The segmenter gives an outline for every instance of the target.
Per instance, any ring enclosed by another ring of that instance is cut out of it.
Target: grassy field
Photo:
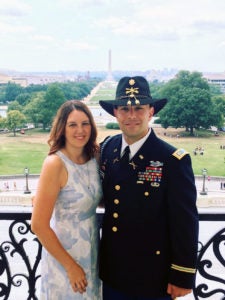
[[[47,145],[48,133],[39,133],[31,131],[24,135],[20,135],[19,132],[15,138],[11,135],[0,135],[0,175],[23,174],[24,168],[29,166],[30,173],[35,174],[39,174],[41,169],[41,165],[45,156],[47,155],[48,147]]]
[[[12,134],[0,135],[0,175],[6,175],[23,174],[24,168],[29,167],[31,174],[39,174],[41,169],[42,163],[49,150],[47,143],[49,132],[45,133],[34,130],[31,131],[27,131],[24,136],[18,133],[16,137],[13,137]],[[220,133],[220,136],[214,136],[212,133],[206,134],[202,137],[177,137],[184,133],[180,130],[171,129],[153,128],[159,137],[179,148],[185,148],[191,155],[195,175],[201,175],[201,170],[205,167],[208,171],[208,175],[213,176],[225,176],[225,149],[220,149],[220,145],[225,145],[225,134]],[[99,128],[98,141],[102,141],[106,136],[116,134],[120,132],[119,130],[108,130],[104,128]],[[197,146],[204,148],[204,155],[197,154],[196,157],[193,153],[193,151]]]

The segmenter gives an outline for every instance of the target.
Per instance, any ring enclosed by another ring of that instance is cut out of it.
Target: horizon
[[[98,73],[106,76],[109,72],[109,70],[91,70],[93,71],[87,70],[80,70],[76,69],[72,70],[57,70],[53,71],[45,70],[47,71],[41,70],[39,71],[35,70],[23,71],[14,69],[0,68],[0,75],[13,76],[17,74],[18,75],[22,75],[26,76],[33,75],[62,75],[60,76],[72,74],[73,75],[85,75],[98,74]],[[176,69],[174,68],[169,69],[165,67],[166,68],[158,69],[134,70],[124,70],[120,69],[116,70],[111,70],[111,75],[115,74],[117,77],[119,73],[125,74],[122,76],[137,76],[139,75],[144,76],[152,74],[150,73],[160,74],[160,73],[175,75],[181,71],[196,72],[202,73],[203,75],[212,74],[225,74],[225,70],[223,71],[214,71],[216,70],[202,72],[201,70]],[[105,81],[111,81],[106,78]],[[114,79],[111,80],[114,81]]]

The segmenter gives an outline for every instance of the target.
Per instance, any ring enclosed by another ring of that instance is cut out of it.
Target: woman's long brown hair
[[[98,153],[99,149],[96,139],[97,139],[97,128],[93,118],[92,114],[87,105],[82,102],[78,100],[69,100],[64,103],[58,110],[53,123],[48,142],[50,149],[48,155],[52,154],[56,152],[65,146],[65,128],[69,114],[74,110],[82,111],[86,114],[90,122],[91,126],[91,135],[89,140],[84,149],[85,153],[89,159],[95,156],[96,153]]]

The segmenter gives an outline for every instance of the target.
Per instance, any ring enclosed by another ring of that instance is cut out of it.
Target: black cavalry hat
[[[125,77],[121,78],[118,84],[116,92],[116,100],[100,100],[99,103],[104,110],[110,114],[114,116],[114,112],[113,110],[115,106],[139,105],[149,104],[154,107],[154,115],[158,112],[164,107],[167,102],[167,99],[154,99],[151,97],[149,84],[145,78],[141,76],[137,76],[133,77]]]

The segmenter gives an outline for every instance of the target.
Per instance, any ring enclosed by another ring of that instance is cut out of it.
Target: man
[[[100,276],[103,281],[103,300],[165,300],[183,296],[191,292],[194,282],[197,253],[198,231],[198,215],[196,207],[196,187],[190,157],[184,149],[177,149],[156,137],[153,129],[148,126],[153,115],[160,111],[166,103],[167,99],[153,99],[150,94],[150,88],[145,78],[138,76],[136,77],[125,77],[120,80],[117,87],[115,100],[105,101],[100,101],[100,105],[109,113],[117,118],[122,134],[111,137],[102,143],[101,152],[101,172],[104,197],[105,213],[103,219],[102,236],[100,248]],[[130,146],[127,152],[123,155],[125,147]]]

